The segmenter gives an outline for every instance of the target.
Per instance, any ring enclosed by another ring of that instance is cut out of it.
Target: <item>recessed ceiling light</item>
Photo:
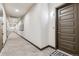
[[[19,9],[14,10],[17,12],[19,12]]]

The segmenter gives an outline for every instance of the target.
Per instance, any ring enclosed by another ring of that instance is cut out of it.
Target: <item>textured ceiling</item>
[[[29,9],[33,6],[33,3],[5,3],[4,5],[6,12],[8,16],[16,17],[20,17],[27,13]],[[16,8],[18,11],[16,13]]]

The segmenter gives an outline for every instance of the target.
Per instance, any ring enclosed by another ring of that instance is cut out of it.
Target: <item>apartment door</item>
[[[58,8],[57,11],[57,33],[58,45],[58,49],[63,50],[63,51],[71,53],[72,52],[73,54],[76,50],[76,47],[75,49],[76,45],[75,46],[76,42],[76,28],[75,30],[76,26],[76,21],[77,23],[76,18],[77,14],[76,13],[77,7],[76,9],[76,4],[65,4],[67,5],[63,5],[63,6]]]
[[[0,10],[0,52],[3,46],[3,12],[4,11]]]
[[[4,24],[0,23],[0,52],[3,46],[3,25]]]

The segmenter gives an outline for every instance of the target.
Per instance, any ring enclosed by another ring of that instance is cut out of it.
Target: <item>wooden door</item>
[[[57,10],[58,14],[57,17],[58,15],[58,27],[57,31],[58,35],[58,47],[59,49],[64,51],[67,52],[71,53],[75,53],[76,49],[75,51],[76,37],[76,29],[75,31],[76,27],[76,23],[77,21],[76,20],[77,16],[76,18],[77,15],[76,10],[77,12],[76,4],[68,4],[70,5],[66,5],[62,7]]]
[[[0,52],[3,46],[3,25],[1,21],[0,24]]]

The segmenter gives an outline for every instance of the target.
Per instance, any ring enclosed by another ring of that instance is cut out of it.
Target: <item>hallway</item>
[[[39,50],[28,42],[26,41],[15,33],[14,32],[10,33],[10,34],[4,47],[2,50],[0,55],[3,56],[49,56],[54,50],[51,48],[46,48],[46,49],[41,51]]]

